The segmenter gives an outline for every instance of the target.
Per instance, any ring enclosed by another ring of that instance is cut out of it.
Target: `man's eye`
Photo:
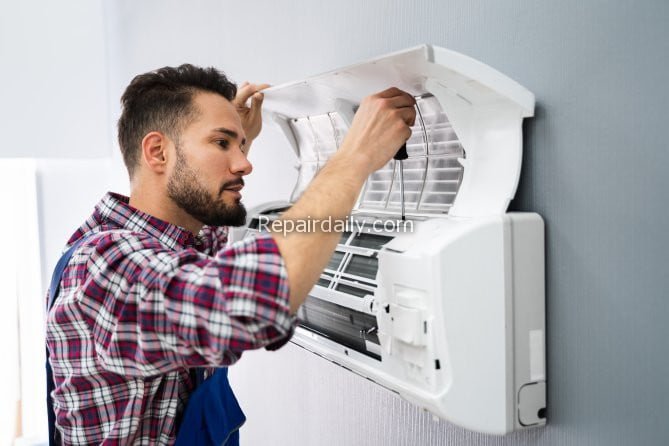
[[[217,140],[216,143],[221,147],[225,149],[227,149],[229,145],[228,141],[226,140]]]

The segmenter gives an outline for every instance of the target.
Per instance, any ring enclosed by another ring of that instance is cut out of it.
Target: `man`
[[[191,367],[224,367],[237,361],[244,350],[284,345],[294,330],[296,313],[333,252],[340,234],[320,232],[263,235],[228,246],[225,226],[244,224],[246,211],[240,202],[244,179],[253,169],[247,158],[250,145],[261,129],[262,85],[244,85],[237,93],[236,86],[217,70],[184,65],[176,68],[167,67],[135,77],[121,98],[123,108],[118,127],[120,148],[130,177],[131,197],[108,193],[96,207],[91,217],[69,238],[68,247],[85,237],[63,272],[60,292],[47,318],[47,339],[56,387],[53,394],[57,425],[64,444],[173,444],[178,424],[193,387]],[[389,160],[409,136],[415,117],[413,97],[393,87],[363,100],[343,144],[294,206],[283,215],[284,220],[339,218],[344,218],[350,211],[366,178]]]

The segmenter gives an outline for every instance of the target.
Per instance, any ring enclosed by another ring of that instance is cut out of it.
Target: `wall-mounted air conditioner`
[[[369,177],[352,214],[353,225],[343,235],[332,258],[299,313],[300,324],[292,341],[389,389],[430,412],[472,430],[500,434],[545,423],[545,388],[544,231],[541,217],[533,213],[506,213],[507,207],[517,188],[522,158],[522,119],[533,115],[535,96],[520,85],[484,64],[455,52],[432,46],[422,46],[266,90],[264,118],[280,127],[300,160],[298,180],[290,199],[266,204],[250,212],[248,226],[232,234],[236,239],[259,231],[297,200],[315,175],[342,142],[361,98],[394,85],[416,96],[417,117],[402,170],[407,225],[380,228],[373,223],[400,217],[400,180],[398,162],[393,160]]]

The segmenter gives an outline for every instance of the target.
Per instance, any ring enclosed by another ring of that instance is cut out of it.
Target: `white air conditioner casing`
[[[545,382],[544,229],[542,218],[535,213],[506,213],[508,205],[516,192],[522,160],[522,119],[533,115],[534,95],[521,86],[483,63],[446,49],[425,45],[266,90],[263,119],[279,126],[300,160],[298,180],[292,195],[286,202],[265,204],[249,212],[249,225],[231,233],[232,240],[252,235],[296,201],[345,136],[358,104],[364,96],[395,86],[416,95],[418,113],[412,136],[407,143],[408,159],[404,161],[405,200],[408,232],[374,224],[385,219],[400,220],[399,172],[394,160],[370,176],[351,215],[351,222],[328,266],[299,312],[300,324],[292,341],[391,390],[432,413],[471,430],[497,434],[545,424]]]

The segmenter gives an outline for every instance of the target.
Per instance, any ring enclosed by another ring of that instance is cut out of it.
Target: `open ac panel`
[[[522,118],[533,116],[534,95],[491,67],[447,49],[425,45],[266,90],[263,119],[279,126],[300,161],[298,179],[291,196],[284,202],[267,203],[249,212],[249,225],[231,236],[235,239],[261,231],[300,197],[312,179],[342,143],[361,99],[393,85],[416,96],[417,119],[407,144],[408,159],[404,161],[404,197],[408,226],[380,228],[375,222],[400,218],[400,191],[397,161],[392,160],[369,177],[352,212],[353,225],[343,234],[332,258],[298,314],[300,324],[292,341],[387,388],[436,415],[472,430],[498,434],[545,424],[545,381],[544,234],[542,218],[535,213],[506,213],[507,207],[515,193],[522,164]]]

